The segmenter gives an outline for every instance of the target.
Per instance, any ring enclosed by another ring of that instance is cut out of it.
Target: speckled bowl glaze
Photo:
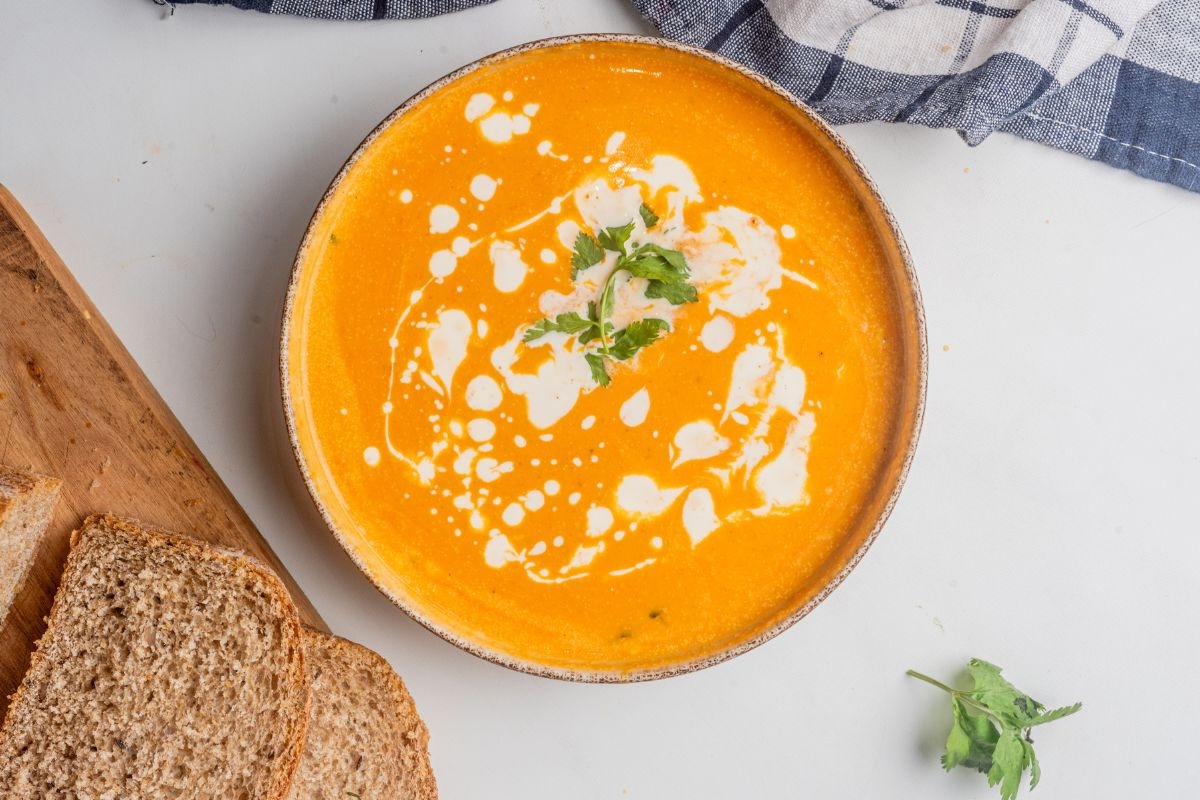
[[[582,34],[534,41],[484,57],[436,81],[403,103],[380,123],[351,154],[315,210],[297,253],[285,302],[280,357],[283,404],[294,455],[314,503],[337,540],[374,586],[418,623],[449,642],[478,657],[509,668],[539,676],[577,682],[606,683],[649,681],[689,673],[726,661],[768,641],[807,615],[844,580],[866,553],[884,525],[900,493],[914,453],[924,409],[927,374],[927,346],[924,315],[914,267],[895,220],[860,161],[835,132],[812,111],[779,86],[746,67],[708,51],[662,39],[625,34]],[[301,448],[289,377],[289,348],[302,267],[317,224],[328,203],[360,157],[385,129],[402,118],[408,111],[456,79],[513,56],[535,50],[571,44],[610,42],[632,43],[673,50],[713,62],[729,70],[733,79],[748,79],[786,101],[811,122],[812,129],[858,190],[859,199],[881,233],[881,242],[894,268],[899,297],[896,315],[903,330],[907,369],[901,380],[901,395],[897,405],[898,450],[877,486],[872,521],[851,532],[858,545],[840,562],[840,568],[814,595],[792,608],[776,623],[714,653],[684,662],[634,671],[567,669],[514,658],[482,645],[438,624],[422,609],[407,602],[392,589],[337,523],[317,488]]]

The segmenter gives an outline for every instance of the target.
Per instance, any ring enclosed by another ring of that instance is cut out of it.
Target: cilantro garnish
[[[644,294],[649,298],[662,298],[674,305],[698,301],[697,289],[688,281],[690,270],[682,253],[653,243],[642,243],[629,250],[628,244],[635,227],[635,220],[624,225],[602,228],[594,238],[584,231],[577,236],[571,261],[571,275],[574,280],[578,273],[602,262],[606,250],[617,254],[617,261],[595,301],[589,302],[587,318],[574,311],[538,321],[527,329],[523,337],[525,344],[552,332],[559,332],[577,336],[578,343],[585,346],[598,339],[600,347],[584,354],[594,379],[601,387],[611,383],[605,364],[606,360],[626,361],[663,336],[670,328],[665,320],[654,318],[637,320],[617,331],[612,321],[615,303],[616,278],[621,271],[648,281]],[[648,205],[642,204],[639,213],[648,230],[660,219]]]
[[[957,690],[911,669],[906,674],[942,689],[951,695],[953,722],[941,762],[947,771],[958,765],[976,769],[987,776],[989,786],[999,785],[1002,800],[1015,800],[1026,768],[1030,769],[1030,789],[1036,788],[1042,771],[1033,750],[1031,728],[1075,713],[1080,710],[1082,703],[1047,711],[1044,705],[1018,690],[1001,676],[1001,668],[981,660],[972,659],[966,668],[975,685],[972,690]]]
[[[530,342],[550,332],[561,332],[569,334],[577,334],[591,329],[595,324],[590,320],[585,319],[575,312],[569,312],[557,315],[554,319],[543,319],[531,326],[524,334],[523,341]]]
[[[576,237],[573,254],[571,260],[571,275],[574,280],[580,271],[587,269],[603,260],[604,250],[593,236],[581,231]]]

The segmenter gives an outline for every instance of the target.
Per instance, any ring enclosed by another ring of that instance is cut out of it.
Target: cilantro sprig
[[[577,235],[571,260],[571,276],[573,280],[582,272],[602,262],[606,250],[618,254],[616,263],[600,290],[596,301],[589,302],[587,318],[574,311],[541,320],[529,327],[523,336],[523,343],[532,342],[551,332],[559,332],[575,336],[582,346],[598,340],[599,347],[584,354],[593,378],[601,386],[608,386],[611,381],[606,365],[606,360],[625,361],[631,359],[642,349],[657,341],[671,329],[664,319],[649,317],[632,322],[618,331],[612,322],[616,301],[616,280],[621,271],[648,281],[644,293],[649,298],[662,298],[674,305],[698,301],[697,289],[689,281],[690,269],[682,252],[648,242],[629,247],[629,241],[635,228],[635,220],[623,225],[602,228],[594,237],[585,231]],[[660,219],[648,205],[642,204],[637,212],[648,230],[657,224]]]
[[[1032,728],[1076,713],[1082,707],[1080,703],[1047,711],[1044,705],[1017,689],[1001,676],[1001,668],[980,659],[971,659],[966,669],[975,686],[969,690],[958,690],[914,670],[908,670],[907,674],[941,689],[951,695],[953,724],[946,741],[946,751],[941,760],[947,771],[959,765],[975,769],[987,776],[989,787],[999,784],[1001,800],[1014,800],[1017,796],[1024,771],[1030,769],[1030,790],[1040,781],[1041,769],[1033,749]]]

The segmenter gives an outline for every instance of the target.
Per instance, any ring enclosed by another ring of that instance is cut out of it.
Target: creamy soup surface
[[[568,668],[633,670],[703,658],[770,626],[822,588],[865,534],[863,516],[896,449],[898,397],[904,361],[892,273],[878,232],[843,172],[797,112],[753,83],[691,56],[632,43],[563,45],[509,58],[460,78],[403,115],[357,161],[320,215],[301,264],[290,337],[289,382],[301,452],[326,511],[379,580],[436,626],[517,660]]]

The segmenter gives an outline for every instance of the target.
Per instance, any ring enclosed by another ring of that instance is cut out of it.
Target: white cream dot
[[[373,446],[368,446],[363,453],[364,460],[368,466],[377,466],[380,462],[381,458],[381,454],[378,448]]]
[[[483,411],[490,411],[495,409],[502,403],[503,395],[499,385],[494,379],[487,375],[480,375],[471,379],[467,386],[465,396],[467,405],[474,410]]]
[[[546,248],[541,250],[540,257],[544,263],[551,264],[557,260],[557,255],[553,249]]]
[[[494,437],[496,430],[496,426],[492,421],[485,418],[477,418],[467,422],[467,432],[471,439],[477,442],[484,442],[488,441]]]
[[[723,351],[732,343],[735,332],[733,324],[728,318],[722,315],[716,315],[705,323],[701,330],[700,339],[702,345],[711,352],[718,353]]]
[[[510,89],[509,91],[505,91],[502,95],[503,100],[506,102],[510,102],[513,100],[514,96],[513,92]]]
[[[541,509],[545,503],[545,496],[541,491],[534,489],[529,492],[523,500],[525,507],[531,511],[536,511]]]
[[[413,199],[413,194],[411,190],[406,189],[401,191],[399,197],[402,203],[407,204],[411,203]]]
[[[583,430],[587,430],[591,429],[594,425],[596,421],[596,417],[594,415],[590,415],[581,420],[581,427]]]
[[[517,526],[522,522],[525,516],[525,512],[524,508],[516,503],[510,503],[503,511],[501,517],[504,522],[510,526]]]
[[[661,549],[663,546],[663,540],[660,536],[656,536],[651,538],[650,542],[650,546],[655,549]]]
[[[512,132],[516,135],[522,135],[528,133],[531,128],[531,120],[526,116],[522,114],[518,114],[512,118]]]
[[[561,488],[559,482],[552,479],[546,481],[543,487],[545,494],[552,497],[558,495]]]
[[[535,103],[528,103],[523,106],[522,110],[524,114],[530,117],[535,116],[540,108],[540,105]]]
[[[796,230],[792,225],[788,224],[781,225],[780,234],[786,239],[793,239],[796,235]]]
[[[573,506],[579,503],[582,498],[582,494],[578,492],[574,492],[569,495],[568,499],[568,503]]]
[[[594,507],[589,509],[586,513],[588,524],[587,535],[591,537],[599,536],[609,530],[613,524],[614,520],[613,513],[608,508],[602,507]]]
[[[445,278],[452,274],[457,268],[457,258],[454,253],[449,250],[438,250],[430,257],[429,268],[431,274],[436,278]]]
[[[485,174],[480,173],[473,177],[470,183],[470,193],[477,199],[485,202],[490,200],[494,197],[497,186],[496,180]]]
[[[392,401],[385,401],[382,406],[383,413],[388,414],[392,412],[394,408]]]
[[[465,237],[460,236],[454,238],[451,245],[451,250],[455,256],[462,257],[468,254],[471,248],[471,244],[469,239]]]
[[[494,143],[505,143],[511,140],[513,136],[513,118],[505,112],[496,112],[484,118],[479,125],[484,137]]]
[[[430,233],[437,234],[449,232],[459,223],[459,212],[452,206],[444,204],[440,204],[434,206],[431,210],[429,219],[430,225]]]
[[[645,421],[650,407],[650,397],[647,389],[643,387],[632,395],[621,405],[618,415],[622,422],[630,427],[637,427]]]
[[[465,110],[465,116],[468,122],[472,122],[486,114],[494,106],[495,102],[494,98],[490,94],[484,93],[478,93],[471,96],[468,101]]]

